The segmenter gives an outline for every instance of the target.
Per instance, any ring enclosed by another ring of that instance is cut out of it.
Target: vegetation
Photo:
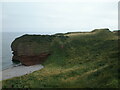
[[[30,74],[19,77],[15,77],[11,79],[5,80],[3,82],[3,88],[61,88],[59,87],[66,88],[113,88],[117,88],[119,87],[118,78],[118,71],[120,71],[120,67],[118,64],[118,54],[120,53],[118,49],[118,37],[116,33],[111,32],[107,29],[103,30],[96,30],[87,34],[82,35],[80,34],[74,33],[77,35],[72,35],[72,33],[69,33],[61,36],[62,38],[60,38],[56,37],[52,42],[52,48],[53,52],[52,54],[43,65],[44,65],[44,68],[40,70],[34,72]],[[62,36],[66,36],[68,38],[61,39],[64,37]]]

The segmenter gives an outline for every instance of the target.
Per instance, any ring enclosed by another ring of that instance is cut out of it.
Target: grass
[[[46,62],[42,64],[46,67],[42,69],[34,72],[30,74],[18,77],[14,77],[14,78],[2,81],[3,85],[2,87],[5,88],[117,88],[119,87],[118,78],[119,65],[118,64],[118,56],[119,52],[118,47],[118,36],[115,34],[107,30],[96,30],[90,34],[80,35],[82,34],[71,35],[69,35],[73,33],[64,34],[70,37],[66,39],[62,41],[62,40],[57,38],[52,41],[52,50],[53,50],[52,54],[46,61]],[[63,48],[60,48],[62,44]]]

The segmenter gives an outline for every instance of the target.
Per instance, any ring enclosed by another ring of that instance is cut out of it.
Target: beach
[[[10,79],[11,78],[20,76],[31,73],[38,70],[42,69],[44,67],[40,64],[36,65],[30,66],[19,65],[21,66],[16,66],[6,69],[2,71],[2,80]]]

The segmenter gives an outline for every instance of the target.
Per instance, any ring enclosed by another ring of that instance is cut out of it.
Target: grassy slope
[[[20,76],[22,77],[17,77],[3,81],[3,88],[8,88],[12,87],[17,88],[44,88],[49,87],[56,88],[60,87],[71,88],[88,88],[86,87],[92,88],[107,87],[114,88],[118,87],[118,71],[117,73],[118,67],[118,45],[117,41],[118,39],[117,35],[116,35],[111,32],[102,30],[98,30],[90,34],[82,34],[84,35],[78,34],[75,35],[65,34],[70,37],[65,41],[63,42],[59,41],[61,40],[56,40],[53,42],[53,46],[52,48],[54,52],[53,53],[44,64],[45,68],[41,69],[43,70],[36,71],[28,75]],[[62,44],[63,48],[60,48]]]

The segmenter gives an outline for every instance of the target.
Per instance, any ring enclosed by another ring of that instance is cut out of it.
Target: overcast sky
[[[90,31],[97,28],[109,28],[110,30],[114,30],[118,29],[118,2],[109,0],[111,1],[109,2],[110,1],[104,2],[105,1],[97,2],[93,1],[89,2],[78,2],[74,1],[70,2],[69,1],[63,2],[65,1],[59,2],[25,2],[6,2],[2,3],[2,21],[3,31],[6,32],[60,32],[79,31]]]

